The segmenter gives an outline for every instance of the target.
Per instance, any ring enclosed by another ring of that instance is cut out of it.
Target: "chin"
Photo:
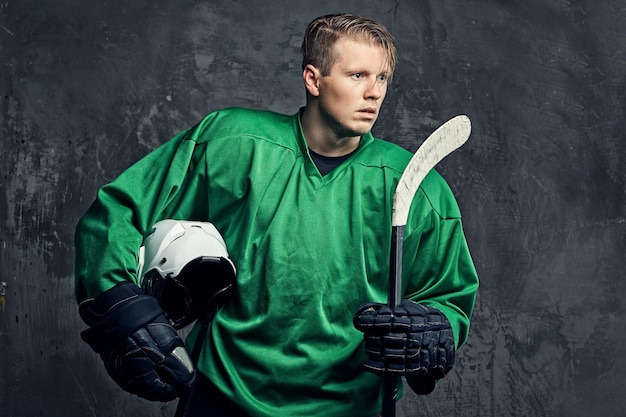
[[[375,119],[374,121],[366,120],[351,120],[343,123],[336,119],[335,130],[336,134],[340,137],[359,137],[364,135],[370,132],[374,124]]]
[[[360,136],[364,135],[368,133],[372,130],[374,124],[373,122],[371,123],[361,123],[358,125],[354,127],[353,131],[355,134],[355,136]]]
[[[360,137],[370,132],[371,131],[371,127],[367,128],[355,128],[353,129],[347,128],[338,136],[345,137]]]

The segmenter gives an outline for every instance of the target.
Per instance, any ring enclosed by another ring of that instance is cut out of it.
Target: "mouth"
[[[377,109],[373,107],[367,107],[369,108],[364,108],[359,110],[358,113],[363,116],[367,118],[375,118],[377,115]]]

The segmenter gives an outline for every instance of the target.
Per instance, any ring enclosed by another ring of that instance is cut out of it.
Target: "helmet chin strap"
[[[141,277],[143,276],[143,269],[145,261],[145,246],[141,245],[139,249],[138,253],[138,257],[137,278],[137,282],[141,281]]]

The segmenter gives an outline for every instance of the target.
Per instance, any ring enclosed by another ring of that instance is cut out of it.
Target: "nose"
[[[368,87],[365,93],[367,99],[373,99],[378,100],[383,96],[384,92],[384,81],[382,81],[377,77],[375,77]]]

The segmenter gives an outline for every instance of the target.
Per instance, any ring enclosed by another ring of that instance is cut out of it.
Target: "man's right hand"
[[[134,283],[121,283],[92,300],[82,303],[80,307],[81,318],[91,327],[82,332],[81,336],[103,360],[106,370],[115,382],[126,391],[152,401],[170,401],[184,394],[189,388],[195,379],[195,370],[183,342],[164,314],[156,299],[148,295]]]

